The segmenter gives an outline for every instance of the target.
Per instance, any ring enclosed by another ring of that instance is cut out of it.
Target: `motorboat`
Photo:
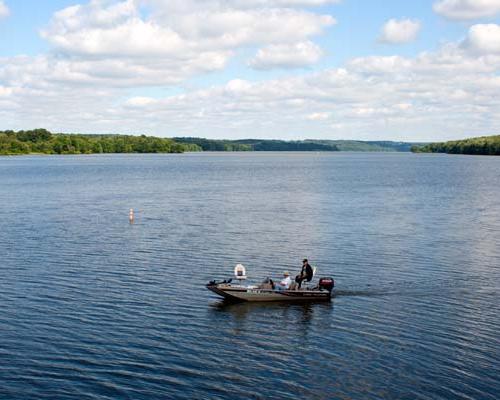
[[[226,299],[224,300],[235,302],[264,302],[285,301],[292,302],[315,301],[331,301],[332,293],[334,286],[334,279],[330,277],[321,277],[316,285],[312,284],[307,285],[300,289],[296,288],[294,284],[288,289],[273,289],[269,283],[265,283],[258,285],[243,285],[242,281],[247,279],[245,267],[239,263],[235,268],[235,278],[238,282],[233,283],[233,278],[220,281],[213,280],[206,285],[207,289]],[[316,267],[313,271],[316,272]]]

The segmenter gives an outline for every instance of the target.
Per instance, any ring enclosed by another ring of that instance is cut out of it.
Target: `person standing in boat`
[[[312,281],[313,275],[313,270],[309,263],[307,259],[304,259],[303,262],[302,268],[300,274],[296,276],[295,280],[298,284],[298,289],[302,288],[301,287],[302,282],[305,280],[308,282]]]

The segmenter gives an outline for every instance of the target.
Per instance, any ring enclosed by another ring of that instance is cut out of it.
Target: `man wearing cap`
[[[275,284],[275,289],[278,290],[288,290],[292,282],[292,281],[290,277],[290,273],[287,271],[286,270],[283,274],[284,278],[279,283]]]
[[[305,281],[310,282],[312,280],[313,276],[313,270],[309,263],[307,259],[304,259],[303,262],[302,268],[300,274],[296,276],[295,280],[298,284],[298,289],[302,288],[301,287],[302,281],[307,280]]]

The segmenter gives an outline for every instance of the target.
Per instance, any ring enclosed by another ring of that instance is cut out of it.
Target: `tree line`
[[[339,151],[336,145],[315,142],[311,140],[297,141],[272,140],[254,139],[228,140],[220,140],[191,137],[175,137],[174,141],[186,144],[194,144],[200,147],[204,151]]]
[[[95,135],[73,134],[54,134],[45,129],[11,131],[0,131],[0,155],[33,154],[83,154],[106,153],[180,153],[188,151],[320,151],[334,152],[339,151],[409,151],[411,143],[381,141],[375,142],[368,142],[348,140],[309,140],[295,141],[255,139],[225,140],[220,140],[191,137],[179,137],[171,139],[142,135],[138,136],[126,135]],[[439,143],[423,146],[414,146],[411,150],[417,152],[442,151]],[[484,154],[482,153],[466,153],[470,154]]]
[[[254,150],[251,145],[235,141],[227,140],[220,140],[199,138],[189,137],[177,137],[173,139],[179,143],[198,146],[203,151],[252,151]]]
[[[43,154],[84,154],[107,153],[181,153],[187,151],[201,151],[200,147],[195,144],[185,143],[179,143],[171,139],[154,137],[143,135],[139,136],[125,135],[93,135],[71,134],[54,134],[45,129],[13,131],[12,130],[0,131],[0,155],[7,155],[30,154],[36,153]]]
[[[500,155],[500,135],[494,136],[487,136],[447,142],[433,143],[422,146],[413,146],[412,151],[416,153],[438,153],[457,154],[480,155]]]

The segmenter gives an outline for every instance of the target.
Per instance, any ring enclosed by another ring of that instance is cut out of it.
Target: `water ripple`
[[[498,335],[500,328],[500,192],[500,161],[476,157],[416,156],[405,154],[190,154],[69,157],[0,158],[0,267],[3,275],[0,281],[0,399],[163,399],[167,398],[262,399],[330,398],[343,399],[496,399],[500,388],[500,346]],[[327,304],[224,304],[203,288],[208,279],[229,277],[236,262],[247,264],[251,282],[297,269],[305,255],[318,267],[319,275],[336,277],[335,297]],[[127,218],[128,208],[136,208],[136,224],[130,225]]]

